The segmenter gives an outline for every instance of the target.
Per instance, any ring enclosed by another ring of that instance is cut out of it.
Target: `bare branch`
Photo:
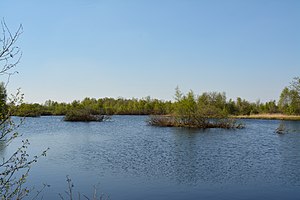
[[[19,47],[15,45],[23,31],[22,25],[20,25],[15,33],[11,32],[4,20],[1,21],[2,35],[0,38],[0,56],[0,75],[8,76],[6,84],[2,83],[0,85],[1,93],[0,106],[0,139],[1,145],[5,147],[9,145],[12,141],[12,140],[21,135],[16,131],[23,122],[23,118],[22,117],[19,123],[11,118],[13,111],[12,109],[23,102],[23,94],[18,90],[16,95],[11,95],[13,96],[7,100],[6,87],[9,82],[11,76],[17,72],[12,70],[20,61],[22,54]],[[37,162],[38,158],[45,156],[48,149],[44,151],[38,156],[30,157],[26,150],[30,144],[28,140],[23,140],[19,148],[17,148],[13,154],[6,157],[1,158],[2,162],[0,160],[0,193],[1,199],[23,199],[28,195],[29,191],[24,184],[28,176],[31,167],[33,163]],[[40,190],[34,198],[36,198],[41,192]],[[46,186],[44,185],[43,190]]]
[[[22,54],[19,47],[15,46],[17,41],[18,41],[19,36],[23,33],[23,28],[21,23],[18,28],[14,34],[11,32],[4,19],[1,21],[2,33],[2,38],[1,36],[0,41],[2,44],[2,49],[0,49],[0,75],[11,75],[14,73],[9,73],[9,70],[13,68],[19,63],[22,56]]]

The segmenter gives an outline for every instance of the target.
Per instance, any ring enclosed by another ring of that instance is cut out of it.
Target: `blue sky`
[[[282,89],[289,84],[293,77],[300,75],[300,1],[296,0],[178,0],[55,0],[49,1],[31,0],[0,0],[0,17],[4,17],[12,32],[21,22],[25,30],[18,43],[23,52],[22,61],[17,67],[19,74],[12,77],[8,90],[12,93],[20,86],[27,102],[37,102],[42,103],[48,99],[67,102],[86,97],[110,97],[141,98],[149,95],[154,98],[172,100],[177,85],[185,92],[191,89],[198,94],[207,91],[225,92],[228,98],[242,97],[251,101],[261,100],[262,101],[277,100]]]

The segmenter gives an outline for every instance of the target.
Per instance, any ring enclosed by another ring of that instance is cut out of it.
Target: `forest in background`
[[[151,98],[150,96],[140,99],[134,98],[130,99],[120,98],[102,98],[98,99],[92,98],[86,98],[80,101],[76,100],[70,103],[60,103],[55,101],[49,100],[42,104],[32,103],[22,103],[18,105],[12,105],[13,114],[17,116],[25,116],[32,117],[48,115],[66,115],[68,112],[76,110],[84,110],[96,115],[98,114],[107,115],[172,115],[177,110],[179,105],[184,109],[188,110],[191,109],[191,105],[196,105],[212,112],[217,109],[219,113],[221,112],[227,115],[231,115],[235,116],[240,115],[267,114],[274,114],[279,113],[289,115],[300,115],[300,77],[295,77],[289,86],[283,89],[280,95],[279,101],[271,101],[263,103],[259,101],[255,102],[250,102],[239,97],[235,100],[231,99],[227,100],[225,93],[215,92],[205,92],[199,95],[195,95],[193,91],[189,91],[187,94],[183,94],[177,86],[175,93],[175,101],[167,101]],[[0,87],[0,101],[5,101],[6,93],[3,83]]]

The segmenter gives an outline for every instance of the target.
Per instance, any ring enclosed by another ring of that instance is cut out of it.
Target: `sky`
[[[296,0],[50,0],[0,0],[0,17],[5,20],[13,33],[21,23],[25,29],[17,44],[22,50],[23,54],[21,61],[15,69],[20,73],[11,77],[8,87],[9,92],[14,94],[18,87],[25,95],[25,102],[42,103],[49,99],[61,102],[70,102],[74,100],[81,100],[86,97],[95,98],[111,97],[136,98],[150,97],[165,100],[173,100],[176,85],[184,92],[192,90],[197,94],[214,91],[225,92],[228,99],[240,97],[252,101],[259,100],[263,102],[278,99],[283,88],[289,85],[293,78],[300,75],[300,1]],[[7,77],[0,76],[3,82]]]

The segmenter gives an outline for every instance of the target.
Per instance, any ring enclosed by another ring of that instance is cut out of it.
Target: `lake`
[[[64,122],[60,116],[50,116],[37,118],[27,118],[24,125],[18,131],[24,135],[15,141],[8,148],[0,150],[0,155],[8,155],[19,145],[21,139],[28,138],[31,144],[29,150],[29,155],[37,155],[45,149],[50,148],[46,157],[42,157],[31,170],[28,182],[28,186],[42,187],[42,182],[52,185],[43,192],[44,199],[59,199],[58,193],[64,194],[67,189],[66,175],[70,176],[75,186],[73,191],[92,197],[95,186],[98,194],[110,195],[110,199],[203,199],[207,200],[234,199],[300,199],[300,122],[283,122],[275,120],[242,120],[247,128],[239,130],[226,130],[218,129],[202,130],[182,128],[158,127],[151,127],[146,124],[147,116],[113,116],[110,122]],[[281,135],[274,132],[281,122],[285,124],[291,133]]]

